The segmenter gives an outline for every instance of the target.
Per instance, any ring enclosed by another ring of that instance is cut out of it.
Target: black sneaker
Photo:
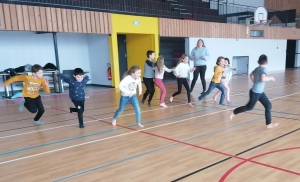
[[[142,100],[141,103],[144,104],[145,100]]]
[[[80,125],[79,128],[84,128],[84,125]]]
[[[151,102],[148,102],[148,106],[150,107],[151,106]]]

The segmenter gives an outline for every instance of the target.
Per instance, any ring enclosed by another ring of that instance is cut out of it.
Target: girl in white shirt
[[[180,94],[182,89],[182,83],[187,91],[188,103],[190,106],[191,107],[195,107],[191,104],[190,97],[190,92],[189,85],[187,81],[188,73],[194,72],[196,68],[190,68],[189,63],[188,65],[189,56],[185,54],[183,54],[180,59],[179,62],[179,63],[176,67],[174,71],[174,75],[177,77],[178,91],[173,94],[170,99],[170,102],[172,102],[174,97]]]
[[[171,72],[174,70],[172,69],[168,69],[164,64],[164,58],[163,56],[159,56],[156,63],[155,62],[155,67],[153,68],[155,72],[155,82],[154,82],[156,86],[160,88],[161,92],[160,101],[160,106],[167,108],[167,106],[164,102],[164,101],[166,94],[166,89],[162,81],[164,74],[165,70],[167,72]]]
[[[137,85],[139,88],[139,95],[143,94],[142,93],[142,89],[141,80],[140,75],[141,77],[141,70],[139,66],[132,66],[124,75],[119,85],[119,88],[121,92],[120,105],[115,114],[113,118],[112,125],[116,127],[116,121],[119,116],[123,111],[128,103],[129,102],[131,103],[134,108],[136,117],[136,121],[137,123],[140,127],[144,127],[141,123],[141,116],[139,102],[136,93]]]
[[[231,104],[230,97],[230,88],[228,87],[228,83],[231,79],[232,77],[232,73],[233,69],[235,71],[239,70],[237,68],[233,68],[230,66],[230,62],[228,58],[225,58],[225,61],[223,75],[221,81],[221,83],[226,90],[226,97],[228,104]],[[216,102],[218,95],[219,97],[221,93],[220,89],[214,96],[213,98],[216,103],[217,101]]]

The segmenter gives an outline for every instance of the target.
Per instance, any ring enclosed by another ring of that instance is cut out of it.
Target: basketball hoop
[[[271,20],[267,20],[268,16],[268,13],[265,7],[261,6],[257,8],[254,13],[254,17],[248,18],[246,20],[246,24],[247,28],[246,30],[246,34],[249,34],[249,27],[252,26],[258,26],[256,25],[265,26],[269,26],[269,25],[271,22]],[[254,23],[252,24],[251,22],[253,21]]]
[[[263,25],[268,25],[268,27],[271,22],[271,20],[260,20],[260,23],[258,24]]]

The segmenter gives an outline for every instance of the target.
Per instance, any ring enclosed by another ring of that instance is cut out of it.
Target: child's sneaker
[[[39,125],[43,125],[44,123],[40,121],[34,121],[35,124]]]
[[[23,97],[22,94],[22,92],[19,92],[17,93],[11,97],[11,99],[20,98],[18,97]]]
[[[24,108],[25,101],[22,101],[20,105],[19,106],[18,110],[20,111],[18,112],[23,112]]]

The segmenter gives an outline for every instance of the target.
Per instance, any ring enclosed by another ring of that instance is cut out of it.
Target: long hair
[[[126,76],[127,76],[132,74],[141,69],[140,68],[140,67],[136,65],[133,65],[127,72],[126,71],[122,77],[123,80]]]
[[[183,63],[183,59],[184,59],[189,56],[186,54],[182,54],[182,56],[180,57],[178,62],[177,65],[181,63],[182,61]]]
[[[164,57],[163,56],[159,56],[157,59],[156,63],[155,64],[159,73],[162,73],[163,72],[164,64]]]
[[[197,42],[195,49],[198,49],[198,44],[200,40],[203,44],[202,47],[206,47],[204,41],[201,39],[200,38]]]

